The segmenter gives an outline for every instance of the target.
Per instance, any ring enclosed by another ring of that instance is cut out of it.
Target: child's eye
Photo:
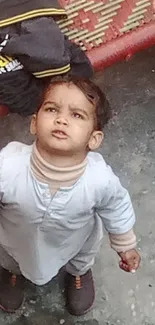
[[[51,112],[55,113],[57,110],[58,109],[51,107],[49,107],[44,110],[47,112]]]
[[[73,113],[73,115],[74,117],[79,119],[83,119],[83,116],[81,114],[77,113]]]

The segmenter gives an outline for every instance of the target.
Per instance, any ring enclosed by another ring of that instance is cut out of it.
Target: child
[[[58,272],[62,266],[66,266],[67,273],[65,294],[68,309],[71,314],[82,315],[88,311],[93,303],[95,294],[91,268],[102,243],[103,233],[103,226],[107,230],[112,248],[116,250],[121,259],[120,267],[128,272],[136,271],[141,260],[135,249],[136,239],[133,230],[135,219],[134,213],[128,192],[121,185],[118,179],[107,165],[100,154],[92,151],[99,147],[103,139],[102,129],[110,117],[110,113],[108,103],[104,95],[98,87],[90,81],[70,79],[66,78],[51,82],[45,92],[42,105],[37,113],[33,116],[30,129],[32,134],[36,136],[36,142],[31,146],[16,142],[9,143],[0,153],[0,198],[1,202],[0,215],[0,263],[3,268],[0,284],[0,304],[2,309],[9,312],[13,312],[21,306],[24,296],[24,277],[38,285],[42,285],[50,281]]]

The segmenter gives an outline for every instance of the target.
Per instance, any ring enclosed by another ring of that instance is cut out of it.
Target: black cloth
[[[42,93],[47,82],[54,76],[70,73],[72,75],[85,78],[91,78],[93,74],[93,70],[90,62],[86,55],[78,45],[70,42],[66,36],[62,33],[54,19],[51,17],[41,17],[27,20],[27,15],[25,20],[0,28],[0,103],[7,106],[11,112],[15,112],[24,115],[29,115],[36,111],[38,107]],[[35,6],[35,1],[4,0],[0,2],[0,17],[2,17],[1,8],[1,4],[2,4],[7,6],[6,2],[11,6],[13,2],[15,5],[13,14],[15,15],[23,12],[22,2],[26,12],[35,8],[37,12],[38,6],[42,7],[42,3],[48,9],[49,4],[54,5],[57,10],[60,8],[57,1],[49,0],[38,0],[36,8]]]
[[[92,77],[94,72],[91,63],[86,54],[78,45],[68,40],[66,36],[66,43],[68,43],[68,45],[70,52],[70,64],[71,68],[70,69],[69,74],[76,77],[79,77],[88,79]]]
[[[35,75],[35,77],[40,78],[59,74],[64,73],[70,70],[70,52],[68,47],[68,43],[65,42],[65,36],[61,31],[59,27],[52,17],[49,18],[45,17],[33,19],[3,28],[0,28],[0,35],[1,41],[5,39],[8,34],[8,39],[4,47],[1,51],[2,55],[5,55],[17,58],[23,65],[27,71]]]
[[[25,70],[22,64],[16,59],[11,58],[6,56],[0,56],[0,104],[6,105],[11,113],[17,113],[21,115],[26,116],[33,114],[41,104],[42,98],[43,93],[46,86],[50,81],[52,77],[38,79]],[[70,70],[68,73],[73,76],[87,78],[91,78],[93,74],[93,70],[90,62],[85,53],[81,49],[78,45],[72,43],[65,37],[66,46],[68,47],[70,58]]]
[[[66,15],[65,10],[60,6],[58,1],[56,0],[0,0],[0,27],[10,26],[12,24],[33,18],[47,16],[55,16]]]
[[[38,80],[34,77],[29,74],[26,71],[22,70],[20,72],[18,71],[13,71],[9,79],[7,73],[3,75],[3,83],[2,85],[0,81],[0,104],[7,106],[9,109],[10,113],[17,113],[23,116],[27,116],[32,114],[36,112],[36,110],[41,106],[43,92],[47,82],[46,80]]]
[[[82,51],[80,47],[69,41],[67,37],[61,32],[56,22],[51,18],[44,17],[28,21],[25,21],[19,24],[12,26],[0,29],[0,39],[5,43],[1,50],[2,55],[16,57],[23,64],[24,68],[38,78],[40,78],[62,74],[68,72],[71,68],[74,73],[80,76],[83,72],[85,77],[90,77],[92,74],[92,67],[84,51]],[[4,42],[5,38],[7,42]]]

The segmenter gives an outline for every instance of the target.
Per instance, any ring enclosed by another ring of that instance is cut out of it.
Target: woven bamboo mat
[[[153,9],[153,0],[82,0],[60,0],[61,5],[65,7],[68,16],[66,20],[59,20],[58,23],[62,31],[68,36],[70,40],[74,41],[81,46],[83,50],[89,51],[93,48],[100,47],[101,45],[119,37],[124,34],[136,29],[140,26],[146,24],[155,19],[155,13]]]

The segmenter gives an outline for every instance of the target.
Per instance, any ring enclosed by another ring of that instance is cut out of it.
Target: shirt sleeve
[[[111,247],[112,248],[117,252],[125,252],[133,249],[136,248],[137,243],[136,239],[136,235],[134,233],[133,229],[130,230],[124,234],[114,235],[116,234],[109,234],[109,238]]]
[[[116,235],[124,234],[133,228],[135,221],[135,215],[130,197],[128,192],[121,184],[117,176],[113,172],[111,168],[107,166],[106,174],[104,182],[103,188],[100,189],[100,199],[96,208],[96,213],[102,218],[104,226],[108,233]]]

